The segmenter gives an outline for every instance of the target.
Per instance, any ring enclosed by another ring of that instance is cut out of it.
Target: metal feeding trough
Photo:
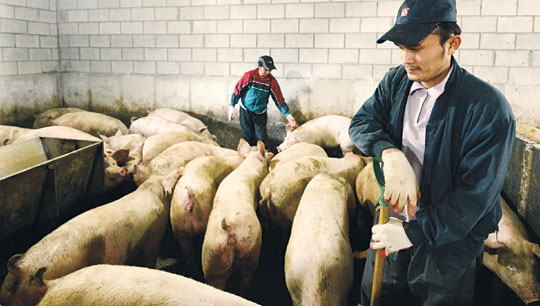
[[[515,139],[509,166],[504,185],[503,191],[520,216],[524,219],[537,236],[540,236],[540,145],[518,134]]]
[[[69,139],[47,138],[38,138],[0,148],[0,240],[5,238],[22,229],[32,227],[34,230],[47,224],[57,223],[64,213],[84,210],[84,207],[78,207],[84,198],[101,198],[105,195],[103,164],[103,143],[99,141],[86,141]]]

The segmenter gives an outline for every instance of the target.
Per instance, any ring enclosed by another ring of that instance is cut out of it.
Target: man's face
[[[400,58],[410,80],[421,82],[424,87],[429,88],[434,86],[444,79],[450,66],[451,56],[457,49],[461,40],[458,35],[452,36],[445,44],[444,49],[440,43],[440,35],[430,34],[416,46],[407,46],[396,44],[401,49]],[[456,37],[459,38],[459,42],[455,42]]]
[[[271,71],[267,70],[262,66],[258,66],[258,72],[261,78],[262,76],[262,78],[266,77],[271,74]]]

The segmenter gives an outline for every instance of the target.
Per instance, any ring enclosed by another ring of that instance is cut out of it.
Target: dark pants
[[[250,111],[240,107],[239,115],[239,119],[242,130],[242,136],[251,146],[255,146],[259,140],[264,142],[265,145],[268,149],[268,138],[266,126],[267,122],[267,113],[259,114]]]
[[[464,269],[452,271],[449,275],[444,275],[439,272],[434,259],[427,250],[427,246],[424,244],[391,254],[385,260],[383,282],[380,301],[382,305],[422,305],[426,306],[439,305],[456,305],[463,306],[472,305],[474,294],[475,277],[482,264],[482,253],[476,258]],[[361,305],[370,305],[375,258],[376,252],[370,249],[365,264],[361,287]]]

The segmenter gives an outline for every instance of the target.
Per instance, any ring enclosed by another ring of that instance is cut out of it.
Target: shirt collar
[[[437,85],[426,90],[428,92],[429,96],[435,99],[436,99],[441,95],[444,93],[445,86],[451,74],[453,69],[453,64],[444,79],[438,84]],[[412,95],[416,90],[421,89],[425,89],[421,83],[417,81],[414,81],[410,89],[409,95]]]

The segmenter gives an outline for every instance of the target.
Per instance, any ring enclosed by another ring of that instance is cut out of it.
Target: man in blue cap
[[[228,117],[229,121],[234,121],[234,106],[240,101],[240,123],[242,131],[242,137],[253,147],[259,140],[265,143],[267,149],[269,146],[266,126],[267,122],[267,104],[271,96],[276,106],[287,119],[288,124],[291,128],[296,126],[296,121],[290,113],[278,83],[271,73],[272,70],[276,69],[272,56],[264,55],[258,58],[258,64],[257,68],[246,72],[237,83],[234,89],[229,106]]]
[[[361,288],[362,305],[370,305],[375,249],[383,249],[386,255],[381,298],[383,305],[470,305],[473,299],[475,275],[482,262],[483,244],[489,233],[496,231],[502,214],[500,193],[506,173],[515,134],[515,122],[509,103],[497,89],[461,68],[453,56],[461,44],[461,30],[456,22],[456,0],[406,0],[399,8],[395,25],[376,42],[391,41],[400,48],[401,65],[387,72],[372,95],[353,117],[349,131],[350,137],[363,154],[382,159],[385,182],[384,200],[392,207],[390,221],[386,224],[373,226],[371,249],[366,262]]]

